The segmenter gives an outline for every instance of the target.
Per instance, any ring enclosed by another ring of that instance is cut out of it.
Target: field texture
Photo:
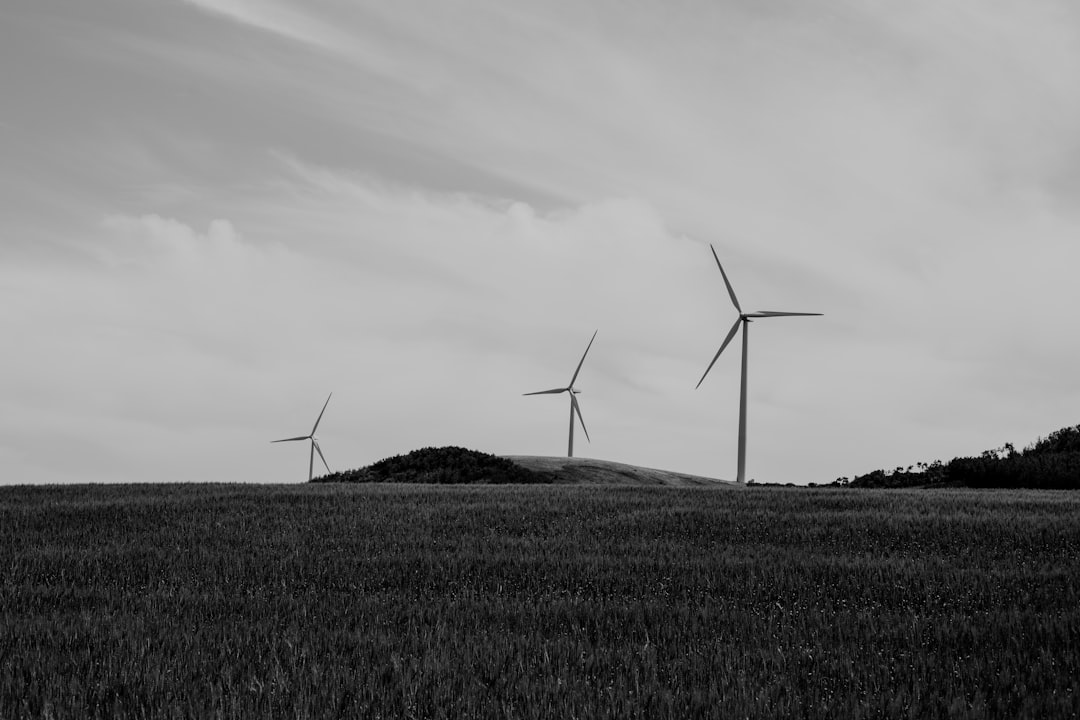
[[[0,489],[0,718],[79,717],[417,717],[627,718],[758,717],[1062,718],[1080,714],[1080,496],[1053,492],[875,491],[748,488],[739,492],[702,488],[341,486],[163,486]]]

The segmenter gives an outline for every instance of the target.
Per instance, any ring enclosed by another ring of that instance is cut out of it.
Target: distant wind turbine
[[[315,433],[331,397],[332,392],[328,397],[309,435],[271,441],[273,443],[308,440],[311,440],[311,451],[309,465],[309,482],[313,479],[313,467],[314,455],[317,452],[329,474],[331,472],[315,436]]]
[[[722,276],[732,302],[739,315],[696,387],[699,387],[721,354],[731,341],[742,324],[742,355],[739,421],[737,482],[741,483],[745,482],[747,403],[748,326],[752,319],[788,316],[819,316],[823,313],[786,312],[776,311],[760,311],[749,313],[743,312],[725,272],[712,245],[709,245]]]
[[[573,457],[574,429],[574,417],[576,413],[588,440],[591,442],[581,413],[579,404],[575,396],[581,391],[574,389],[574,385],[583,364],[585,358],[595,338],[598,331],[595,331],[567,387],[528,393],[524,396],[547,394],[555,394],[568,393],[570,397],[570,411],[568,457]]]

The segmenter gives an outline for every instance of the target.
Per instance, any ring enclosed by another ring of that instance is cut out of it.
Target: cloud
[[[132,6],[78,18],[79,32],[60,32],[49,14],[27,10],[12,25],[21,43],[0,43],[3,91],[14,109],[0,141],[5,153],[0,315],[5,335],[23,339],[1,387],[24,422],[5,419],[0,457],[21,477],[77,479],[77,464],[35,461],[52,436],[88,459],[87,477],[288,480],[301,475],[267,440],[303,428],[332,388],[324,445],[332,464],[356,465],[426,444],[453,442],[500,452],[560,452],[566,408],[519,393],[565,381],[593,329],[601,330],[580,381],[592,440],[583,453],[721,476],[733,453],[738,397],[738,357],[723,357],[699,392],[691,389],[735,317],[706,246],[714,243],[746,308],[823,311],[825,318],[754,323],[751,350],[751,474],[762,480],[815,480],[984,449],[1072,424],[1071,362],[1080,349],[1071,333],[1080,172],[1077,10],[1066,2],[998,3],[707,3],[532,6],[485,2],[432,6],[198,0],[167,8],[168,22]]]
[[[350,44],[347,36],[326,23],[288,3],[281,3],[270,0],[260,0],[256,3],[249,0],[185,0],[189,3],[203,10],[229,18],[237,22],[296,41],[328,49],[340,49]]]
[[[359,442],[327,423],[327,450],[354,466],[420,444],[458,443],[505,452],[533,450],[530,427],[559,428],[563,423],[545,423],[545,408],[520,406],[520,393],[569,373],[592,329],[602,328],[590,365],[597,399],[583,401],[603,439],[606,416],[600,398],[621,386],[658,398],[665,383],[639,370],[672,363],[671,346],[679,343],[679,302],[642,270],[641,260],[654,259],[652,270],[676,274],[695,248],[686,240],[684,253],[664,248],[673,239],[650,206],[621,198],[545,215],[519,202],[502,203],[386,185],[294,165],[293,203],[275,213],[280,236],[268,233],[251,243],[230,220],[213,220],[205,231],[156,215],[108,215],[101,223],[92,264],[57,273],[55,266],[8,268],[5,280],[15,284],[29,311],[6,319],[23,332],[34,326],[50,327],[49,336],[30,336],[5,392],[16,407],[34,411],[31,425],[9,425],[11,448],[40,448],[46,436],[70,437],[86,422],[77,446],[112,479],[228,479],[230,468],[238,478],[289,479],[254,437],[292,431],[266,422],[273,415],[289,427],[305,418],[293,418],[282,409],[332,389],[338,414],[350,413]],[[191,452],[165,469],[124,450],[133,427],[162,453],[171,444]],[[70,466],[42,468],[28,455],[22,456],[34,478],[77,479]],[[310,216],[321,218],[319,247],[308,245],[295,231]],[[244,437],[246,448],[225,449],[222,437]],[[74,304],[51,292],[59,283]],[[215,457],[213,469],[194,460]],[[252,456],[259,473],[244,469]],[[612,379],[599,380],[604,367]]]
[[[190,272],[193,266],[204,272],[218,272],[224,267],[226,272],[254,259],[253,249],[244,245],[230,221],[222,219],[212,220],[206,233],[201,234],[186,225],[175,220],[151,214],[138,217],[111,215],[105,217],[102,224],[116,244],[105,248],[101,258],[106,262],[129,261],[149,263],[163,262],[180,272]]]

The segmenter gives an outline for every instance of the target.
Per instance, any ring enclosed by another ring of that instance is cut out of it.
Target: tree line
[[[997,449],[985,451],[975,457],[957,457],[947,462],[937,461],[902,467],[889,471],[880,469],[849,479],[845,477],[839,478],[831,485],[861,488],[894,488],[920,486],[943,487],[1080,489],[1080,425],[1058,430],[1019,451],[1010,442]]]

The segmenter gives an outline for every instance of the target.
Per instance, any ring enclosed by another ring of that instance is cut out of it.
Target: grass
[[[45,717],[597,717],[685,718],[698,717],[1066,717],[1080,714],[1080,496],[1053,492],[863,491],[750,488],[737,493],[709,489],[536,486],[193,486],[5,487],[0,493],[0,718]]]

